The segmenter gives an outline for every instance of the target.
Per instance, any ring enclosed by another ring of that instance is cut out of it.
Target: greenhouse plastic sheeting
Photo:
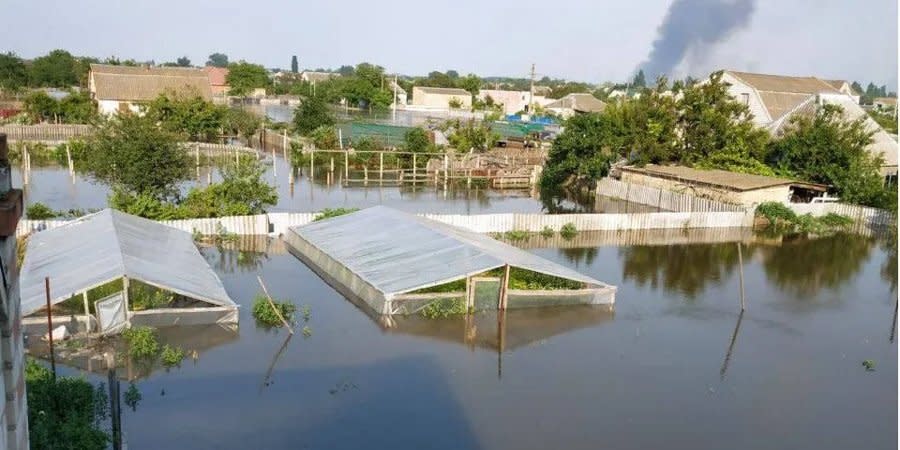
[[[107,209],[53,229],[32,234],[29,240],[21,278],[22,315],[29,315],[45,306],[44,277],[50,277],[51,302],[55,304],[79,293],[126,276],[172,292],[219,306],[236,306],[225,290],[220,280],[197,249],[190,234],[152,221]]]
[[[350,214],[291,228],[290,232],[301,240],[286,236],[286,242],[297,250],[308,245],[323,253],[357,276],[388,299],[394,295],[444,283],[507,265],[606,288],[606,284],[573,270],[483,235],[381,206],[377,206]],[[339,273],[328,274],[339,280],[343,278]]]
[[[119,333],[127,324],[127,316],[125,303],[123,293],[119,292],[95,303],[99,325],[99,331],[103,334]]]

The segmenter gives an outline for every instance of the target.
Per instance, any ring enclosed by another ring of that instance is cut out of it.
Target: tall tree
[[[206,63],[207,66],[210,66],[224,68],[229,66],[228,56],[222,53],[214,53],[209,55],[209,59]]]
[[[190,59],[186,56],[182,56],[182,57],[177,58],[176,62],[177,66],[184,67],[190,67],[191,63]]]
[[[299,66],[298,59],[296,55],[292,55],[291,66],[291,72],[294,73],[298,73],[299,71]]]
[[[71,87],[79,84],[79,77],[76,70],[77,63],[75,58],[68,51],[56,49],[52,51],[47,55],[41,57],[35,58],[31,66],[30,75],[31,85],[42,87]]]
[[[352,76],[354,73],[354,67],[349,65],[343,65],[339,67],[338,72],[340,75],[345,77]]]
[[[228,66],[229,70],[226,80],[230,87],[229,94],[238,96],[250,94],[254,89],[267,87],[270,83],[268,73],[265,68],[260,65],[253,64],[242,61],[238,63],[233,63]]]
[[[642,69],[638,71],[638,72],[634,77],[632,82],[632,86],[634,87],[641,88],[646,87],[646,80],[645,75]]]
[[[294,129],[302,135],[308,136],[315,130],[321,127],[331,126],[335,123],[335,119],[327,104],[321,96],[309,96],[296,108],[293,119]]]
[[[181,134],[184,139],[204,141],[210,141],[216,136],[223,125],[226,112],[223,107],[219,107],[204,99],[197,93],[179,95],[167,93],[159,96],[147,104],[146,115],[158,123],[167,131]]]
[[[0,52],[0,91],[17,91],[27,85],[27,70],[21,58],[11,52],[4,54]]]

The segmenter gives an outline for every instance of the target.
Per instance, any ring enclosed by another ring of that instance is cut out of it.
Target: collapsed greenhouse
[[[481,234],[381,206],[377,206],[350,214],[291,228],[283,235],[289,250],[347,298],[366,305],[377,315],[411,314],[424,311],[432,305],[441,304],[444,309],[463,311],[583,304],[612,306],[617,288],[570,269]]]
[[[54,325],[66,325],[68,333],[84,331],[108,334],[120,331],[130,324],[155,326],[217,324],[236,324],[238,320],[237,304],[230,298],[220,280],[196,247],[190,234],[153,221],[107,209],[52,229],[35,233],[29,238],[21,278],[22,313],[27,332],[29,327],[46,327],[46,306],[51,303]]]

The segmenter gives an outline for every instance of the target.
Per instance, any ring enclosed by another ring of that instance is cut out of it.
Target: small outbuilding
[[[786,203],[799,198],[808,202],[811,197],[820,196],[827,191],[827,186],[782,178],[717,170],[703,170],[680,166],[651,165],[641,167],[627,166],[621,168],[621,181],[710,199],[722,202],[748,206],[771,201]]]
[[[472,94],[464,89],[454,88],[428,87],[416,86],[412,90],[412,97],[411,104],[414,106],[444,110],[452,109],[455,104],[457,108],[467,110],[472,108]]]
[[[156,222],[110,209],[106,209],[58,227],[33,234],[29,239],[21,276],[21,312],[28,327],[28,316],[45,309],[48,301],[45,280],[49,279],[49,302],[53,307],[54,324],[65,324],[64,315],[74,327],[70,332],[86,329],[103,333],[114,333],[130,323],[157,326],[215,324],[236,324],[238,320],[238,306],[229,296],[219,278],[196,247],[191,234]],[[39,314],[34,323],[46,325],[44,314]]]
[[[463,310],[480,310],[581,304],[610,305],[614,303],[616,288],[575,271],[484,235],[382,206],[377,206],[357,212],[288,229],[284,237],[290,251],[346,297],[366,306],[379,315],[409,314],[418,312],[436,302],[455,303]]]
[[[552,112],[564,118],[568,118],[578,113],[594,113],[601,112],[605,109],[606,104],[589,93],[572,93],[548,104],[544,105],[544,109]]]

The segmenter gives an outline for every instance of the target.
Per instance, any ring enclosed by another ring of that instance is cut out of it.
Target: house
[[[484,89],[479,91],[478,96],[479,100],[484,101],[489,97],[494,104],[502,105],[503,113],[507,115],[515,114],[521,111],[528,111],[530,102],[538,106],[543,106],[554,101],[542,95],[537,95],[537,86],[533,98],[530,91],[523,91],[493,90]]]
[[[573,93],[565,96],[551,103],[544,105],[544,109],[552,112],[563,118],[567,118],[572,116],[577,113],[588,113],[601,112],[605,108],[606,104],[589,93]]]
[[[897,98],[893,97],[879,97],[874,99],[873,100],[873,108],[879,111],[883,112],[887,112],[895,116],[896,116],[897,112]]]
[[[306,82],[313,84],[330,80],[332,78],[340,76],[340,73],[307,71],[303,71],[300,75],[300,80]]]
[[[820,106],[828,104],[840,106],[848,120],[864,120],[868,130],[873,133],[873,143],[868,147],[871,153],[884,159],[881,172],[884,177],[897,177],[898,143],[863,110],[857,99],[841,87],[837,88],[830,82],[812,76],[804,77],[760,74],[725,70],[721,79],[729,85],[728,90],[732,97],[747,105],[753,116],[753,122],[776,136],[784,132],[792,117],[799,115],[814,115]]]
[[[140,105],[149,102],[161,94],[170,92],[197,95],[207,100],[211,100],[212,94],[210,79],[203,69],[172,67],[126,66],[91,64],[89,75],[89,91],[101,114],[108,115],[126,111],[140,112]]]
[[[209,66],[202,68],[207,74],[211,88],[212,94],[214,96],[222,96],[227,95],[230,87],[227,82],[227,77],[229,72],[229,68],[224,68]]]
[[[458,109],[471,109],[472,105],[472,94],[464,89],[452,88],[426,87],[415,86],[412,91],[412,105],[428,108],[446,110],[451,109],[451,103],[459,103],[455,107]]]
[[[812,197],[820,196],[826,192],[827,187],[822,185],[800,182],[788,179],[758,175],[731,172],[722,170],[702,170],[680,166],[664,166],[651,164],[643,167],[627,166],[620,169],[622,182],[651,187],[681,193],[685,193],[722,202],[749,206],[772,201],[786,203],[799,197],[807,200]]]
[[[860,101],[861,94],[853,89],[851,83],[845,80],[823,80],[827,83],[839,91],[843,93],[852,97],[858,104]]]

